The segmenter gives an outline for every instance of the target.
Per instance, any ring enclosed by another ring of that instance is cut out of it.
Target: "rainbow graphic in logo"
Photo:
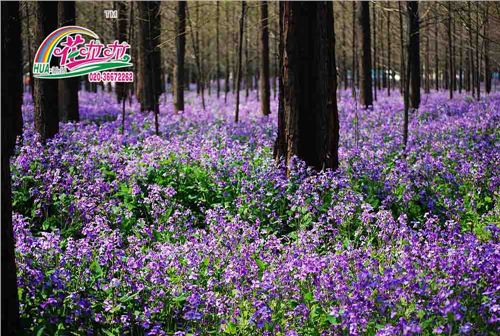
[[[100,71],[133,66],[130,55],[126,52],[131,46],[126,42],[120,42],[116,40],[110,44],[102,44],[99,40],[99,36],[91,30],[80,26],[64,26],[56,30],[46,37],[35,54],[33,66],[33,75],[35,78],[48,79],[57,79],[74,77]],[[87,42],[84,37],[91,38]],[[54,58],[58,58],[58,62],[53,61]]]

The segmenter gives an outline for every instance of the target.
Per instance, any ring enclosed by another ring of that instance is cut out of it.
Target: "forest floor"
[[[31,334],[160,335],[328,335],[495,334],[500,324],[500,267],[499,218],[500,152],[499,148],[500,94],[495,93],[478,102],[462,94],[450,102],[446,93],[423,94],[421,109],[410,114],[410,133],[407,151],[402,155],[402,98],[395,92],[391,98],[379,92],[379,99],[372,110],[357,110],[349,92],[340,92],[340,169],[336,172],[313,173],[296,159],[289,177],[273,162],[272,149],[276,133],[276,100],[270,117],[260,116],[255,92],[242,96],[239,124],[233,123],[234,97],[206,96],[206,112],[201,108],[201,99],[192,92],[187,93],[185,112],[174,115],[171,96],[161,98],[160,137],[154,135],[153,115],[140,113],[136,102],[128,104],[123,135],[121,131],[121,106],[110,93],[81,93],[80,98],[80,124],[61,124],[61,132],[45,146],[38,144],[32,126],[33,103],[28,95],[24,100],[25,135],[12,162],[14,217],[22,321]]]

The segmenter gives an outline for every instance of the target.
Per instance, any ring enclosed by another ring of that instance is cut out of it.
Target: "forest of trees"
[[[257,89],[261,115],[271,115],[270,101],[278,96],[278,125],[274,154],[275,160],[289,162],[295,155],[317,171],[339,167],[339,120],[337,91],[343,90],[353,94],[361,109],[372,107],[381,92],[392,93],[399,89],[404,102],[403,119],[403,145],[407,145],[410,114],[421,105],[421,91],[427,93],[433,90],[448,92],[450,99],[457,93],[467,92],[477,99],[497,89],[500,55],[500,7],[498,2],[398,2],[388,1],[354,2],[204,2],[116,1],[82,2],[55,2],[2,2],[2,326],[13,331],[18,325],[18,309],[12,228],[9,160],[14,152],[16,136],[22,136],[22,98],[24,81],[33,95],[35,128],[43,144],[59,132],[59,122],[79,121],[78,91],[110,91],[123,106],[123,122],[127,100],[136,97],[142,111],[155,114],[155,133],[160,135],[159,114],[160,96],[165,92],[173,93],[173,105],[177,113],[185,110],[185,93],[194,85],[204,107],[206,95],[226,96],[231,92],[236,95],[234,122],[240,122],[240,101],[249,97],[249,92]],[[92,29],[105,41],[120,40],[130,43],[135,83],[118,83],[114,86],[88,82],[87,77],[58,80],[33,79],[31,71],[33,56],[43,39],[58,27],[74,24]],[[102,13],[107,9],[118,10],[118,19],[106,19]]]

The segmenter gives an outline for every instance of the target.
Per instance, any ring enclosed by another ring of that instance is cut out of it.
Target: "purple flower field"
[[[30,96],[24,96],[24,137],[12,160],[14,224],[21,318],[30,334],[71,335],[496,335],[500,327],[500,208],[498,203],[500,182],[500,94],[495,93],[476,101],[462,94],[449,101],[447,92],[423,95],[420,110],[411,112],[407,152],[401,154],[403,103],[400,95],[380,96],[372,110],[357,109],[349,91],[339,91],[340,139],[340,170],[316,173],[295,159],[290,177],[272,158],[277,126],[277,100],[273,100],[271,117],[261,117],[255,91],[242,98],[239,123],[233,123],[234,98],[207,96],[205,112],[195,91],[186,94],[186,111],[174,115],[171,96],[160,98],[160,137],[154,135],[153,115],[144,115],[135,101],[126,105],[125,128],[122,135],[121,107],[112,94],[80,92],[80,123],[61,124],[61,131],[43,147],[37,140],[33,126],[33,104]]]

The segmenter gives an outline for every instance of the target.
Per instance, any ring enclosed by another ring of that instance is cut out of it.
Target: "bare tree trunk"
[[[352,39],[353,56],[352,65],[352,87],[358,86],[359,88],[359,75],[357,63],[358,62],[357,47],[357,18],[356,13],[357,15],[357,10],[356,1],[352,1],[352,30],[353,28]]]
[[[176,44],[176,64],[174,70],[174,109],[176,113],[184,110],[184,69],[185,49],[186,37],[185,39],[186,29],[186,10],[187,2],[183,1],[178,1],[177,4],[176,38],[175,36]]]
[[[283,7],[284,25],[283,84],[284,90],[280,92],[284,99],[284,124],[279,125],[284,128],[286,151],[286,164],[290,164],[292,157],[296,156],[317,170],[329,168],[336,169],[338,165],[338,133],[339,129],[336,96],[335,42],[333,28],[333,14],[331,2],[284,2],[279,5]]]
[[[240,87],[242,72],[242,56],[243,40],[244,24],[246,9],[246,1],[242,1],[241,9],[240,24],[239,38],[238,53],[237,67],[236,98],[235,121],[235,122],[239,122],[239,113],[240,91]]]
[[[458,86],[459,94],[461,94],[463,87],[463,26],[464,25],[460,24],[460,28],[459,39],[460,42],[459,47],[459,79]]]
[[[1,272],[2,276],[1,287],[2,296],[1,311],[1,330],[6,335],[18,335],[23,334],[19,321],[19,308],[16,265],[15,260],[15,242],[12,221],[12,198],[10,164],[10,157],[14,152],[16,137],[22,133],[22,107],[23,84],[22,55],[21,24],[19,2],[1,2],[2,48],[2,81],[1,90],[2,94],[1,123],[1,160],[1,185],[1,251],[2,255]]]
[[[434,34],[435,32],[434,39],[434,50],[435,70],[434,68],[435,76],[435,90],[439,92],[439,60],[438,39],[438,28],[439,30],[438,20],[436,16],[435,23],[435,27]]]
[[[268,24],[268,6],[267,1],[263,1],[260,3],[261,23],[261,51],[260,74],[261,108],[262,115],[270,115],[270,95],[269,72],[269,47]]]
[[[248,20],[246,20],[244,24],[244,46],[245,66],[245,76],[244,74],[245,82],[245,96],[247,100],[249,96],[250,83],[249,78],[249,69],[250,65],[248,47],[248,27],[247,29],[248,24]],[[248,8],[247,6],[247,10],[248,12]]]
[[[345,6],[344,2],[341,2],[342,10],[342,43],[341,47],[342,53],[342,76],[344,84],[344,89],[347,90],[348,88],[348,79],[347,60],[346,51],[347,47],[346,32],[347,29],[346,24],[347,18],[346,16],[347,10]]]
[[[40,141],[44,143],[58,133],[59,129],[58,89],[58,80],[52,80],[40,79],[34,78],[34,106],[35,128],[40,136]],[[46,37],[57,28],[57,18],[58,2],[34,2],[35,21],[35,45],[40,45]]]
[[[472,46],[473,45],[472,18],[472,12],[471,3],[469,0],[467,4],[468,6],[468,11],[467,9],[468,17],[469,39],[470,47],[469,47],[470,77],[470,87],[473,98],[475,94],[475,87],[476,83],[475,78],[476,71],[475,70],[475,65],[474,54]]]
[[[485,22],[483,26],[484,32],[483,30],[484,56],[484,72],[485,90],[488,95],[491,91],[491,78],[490,59],[489,26],[489,3],[484,3],[484,18]]]
[[[452,29],[451,2],[448,2],[448,18],[447,22],[448,44],[448,65],[449,81],[448,85],[449,91],[449,99],[453,99],[453,88],[454,90],[453,83],[454,74],[453,67],[453,57],[452,34]]]
[[[480,69],[479,71],[481,60],[479,54],[480,45],[479,44],[479,35],[480,25],[479,21],[480,17],[480,3],[476,2],[476,32],[475,41],[476,61],[476,65],[475,69],[476,75],[476,88],[477,100],[480,100],[480,95],[481,91],[480,86]]]
[[[158,131],[157,119],[158,107],[158,100],[160,92],[161,81],[159,67],[160,69],[160,49],[157,47],[161,28],[160,23],[159,9],[160,3],[157,1],[149,2],[137,2],[139,19],[138,40],[139,50],[138,55],[140,59],[139,64],[138,79],[140,90],[139,100],[141,104],[141,111],[153,111],[155,114],[155,130]]]
[[[430,30],[428,25],[425,31],[426,31],[425,42],[426,42],[425,53],[425,93],[430,93],[430,38],[429,34]]]
[[[388,81],[387,92],[389,97],[391,94],[391,85],[394,77],[393,72],[391,66],[391,52],[392,54],[391,45],[391,32],[390,21],[391,13],[389,10],[387,13],[387,34],[388,54],[387,70],[388,72]]]
[[[216,1],[216,76],[217,94],[217,98],[221,97],[220,96],[220,57],[219,36],[219,27],[220,7],[220,3]]]
[[[360,104],[365,106],[366,109],[373,104],[372,85],[371,70],[372,72],[371,55],[370,17],[369,2],[360,2],[358,10],[358,21],[360,32],[361,30],[360,47],[361,51],[360,56]]]
[[[26,33],[27,43],[26,48],[28,60],[29,82],[30,92],[32,96],[33,94],[34,89],[33,78],[33,60],[31,50],[32,46],[31,39],[31,34],[30,29],[31,25],[30,22],[30,18],[32,14],[30,12],[30,2],[24,2],[25,15],[26,21]]]
[[[410,91],[409,93],[410,103],[409,107],[413,109],[418,109],[420,104],[420,90],[421,86],[420,63],[420,31],[419,24],[418,1],[407,1],[408,16],[409,44],[408,53],[409,73],[407,79],[410,83]]]
[[[374,77],[373,75],[374,81],[372,86],[373,90],[373,97],[374,101],[377,101],[377,90],[378,74],[377,53],[377,40],[376,35],[377,27],[376,22],[377,24],[376,15],[376,10],[375,3],[373,3],[372,12],[372,23],[373,27],[372,31],[373,35],[372,43],[373,47],[373,60],[372,64],[373,66],[372,70],[374,71]],[[370,77],[372,77],[372,71],[370,71]]]
[[[125,15],[126,11],[126,2],[120,1],[113,1],[114,7],[118,12],[118,18],[115,25],[115,38],[121,42],[127,41],[127,16]],[[128,86],[126,83],[115,82],[115,89],[118,103],[126,99],[127,93],[126,91]]]
[[[398,1],[399,20],[400,42],[400,68],[399,66],[400,74],[400,90],[402,94],[404,94],[405,82],[406,81],[405,74],[406,70],[405,69],[405,54],[404,37],[403,16],[401,5],[401,1]]]
[[[59,117],[61,121],[78,121],[79,119],[78,91],[79,83],[79,78],[69,78],[57,80],[58,84],[58,91]],[[73,25],[75,25],[76,20],[75,1],[58,1],[59,27]]]
[[[227,43],[225,49],[225,94],[224,99],[226,104],[227,102],[227,96],[230,90],[230,71],[229,50],[229,43]],[[225,16],[226,22],[229,22],[229,16],[228,3],[225,3]],[[226,39],[229,34],[229,33],[227,31]]]
[[[286,133],[286,125],[284,101],[284,84],[283,80],[284,76],[284,67],[283,63],[284,59],[284,27],[285,23],[284,10],[284,6],[282,3],[278,3],[279,18],[278,23],[279,36],[278,43],[278,64],[277,68],[278,76],[277,74],[279,92],[278,101],[278,124],[277,137],[274,146],[274,156],[276,163],[284,160],[286,161],[287,156]]]

